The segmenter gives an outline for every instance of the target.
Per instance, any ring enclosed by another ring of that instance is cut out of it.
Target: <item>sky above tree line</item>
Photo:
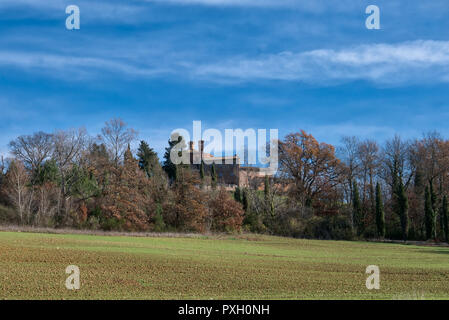
[[[338,145],[341,136],[350,135],[382,141],[398,133],[404,138],[419,137],[430,130],[437,130],[445,137],[449,137],[449,5],[446,0],[421,1],[377,0],[372,1],[358,0],[167,0],[90,1],[86,0],[1,0],[0,5],[0,153],[7,154],[7,143],[18,135],[84,126],[91,135],[96,135],[107,120],[119,116],[139,132],[139,138],[145,140],[161,154],[173,129],[184,128],[191,130],[193,120],[201,120],[204,128],[279,129],[279,137],[304,129],[321,141]],[[65,7],[72,4],[79,6],[81,13],[81,29],[68,31],[65,27]],[[365,8],[372,3],[380,7],[381,30],[367,30],[365,26]]]

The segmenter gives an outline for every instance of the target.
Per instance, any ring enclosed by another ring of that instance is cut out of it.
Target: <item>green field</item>
[[[380,243],[304,240],[252,235],[209,237],[138,237],[0,232],[0,299],[262,299],[449,299],[449,248]],[[65,267],[73,264],[79,266],[81,273],[81,288],[75,292],[65,289]],[[366,275],[365,270],[368,265],[377,265],[380,269],[380,290],[368,290],[365,286]]]

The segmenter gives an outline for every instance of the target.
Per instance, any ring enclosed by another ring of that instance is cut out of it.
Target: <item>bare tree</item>
[[[430,185],[435,182],[433,181],[438,178],[440,180],[444,179],[445,174],[449,169],[449,156],[448,143],[444,141],[440,135],[436,132],[431,132],[426,134],[422,140],[418,142],[417,150],[421,164],[420,162],[421,167],[425,169],[426,174],[426,178]]]
[[[64,170],[72,166],[72,164],[80,160],[82,152],[85,148],[88,141],[87,131],[83,128],[75,130],[61,131],[56,132],[53,136],[53,143],[54,147],[52,157],[55,161],[57,165],[60,170]]]
[[[5,161],[3,156],[1,156],[0,163],[0,188],[1,186],[2,185],[5,173],[6,165],[5,166]]]
[[[54,148],[52,156],[58,168],[61,180],[60,185],[60,191],[58,203],[59,213],[61,214],[63,210],[65,218],[70,207],[68,202],[69,200],[72,187],[75,183],[74,179],[70,179],[69,173],[75,164],[79,163],[82,153],[86,146],[88,139],[86,131],[83,127],[77,130],[61,131],[56,132],[53,136],[53,140]]]
[[[39,185],[35,186],[35,197],[34,216],[33,223],[38,226],[43,225],[48,225],[49,221],[57,214],[57,205],[58,187],[54,184],[50,182],[46,182]]]
[[[346,194],[347,202],[350,203],[352,202],[353,190],[353,183],[356,179],[359,174],[360,170],[359,153],[359,146],[360,142],[358,138],[354,136],[346,136],[341,139],[343,145],[339,147],[337,151],[343,162],[345,166],[344,170],[346,178],[344,182],[345,187],[344,188]]]
[[[360,160],[362,181],[363,181],[363,192],[362,199],[365,203],[368,193],[373,207],[374,205],[374,177],[376,173],[378,167],[379,153],[379,147],[376,141],[370,140],[365,140],[359,144],[358,151],[358,156]]]
[[[397,134],[393,139],[387,141],[382,151],[382,157],[383,161],[381,170],[381,174],[384,179],[390,186],[392,190],[396,187],[398,183],[403,183],[406,190],[413,176],[413,168],[410,163],[409,147],[410,143],[401,139]]]
[[[137,132],[131,128],[127,128],[127,125],[122,119],[116,118],[105,123],[105,127],[101,129],[102,134],[99,138],[103,141],[111,154],[111,158],[117,167],[123,157],[128,145],[137,137]]]
[[[38,132],[31,135],[24,135],[17,138],[9,143],[9,147],[12,153],[17,159],[21,161],[30,169],[34,171],[38,170],[42,165],[45,160],[51,155],[52,149],[52,135],[42,132]]]
[[[3,155],[1,156],[0,165],[0,175],[3,175],[6,167],[5,165],[5,161]]]
[[[15,208],[19,216],[19,221],[22,225],[29,215],[32,198],[32,193],[29,188],[30,178],[22,162],[14,160],[10,162],[8,170],[6,176],[6,186],[5,190],[8,199]]]

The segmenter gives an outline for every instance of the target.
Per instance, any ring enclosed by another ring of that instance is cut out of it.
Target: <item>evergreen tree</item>
[[[250,200],[248,196],[248,193],[246,189],[244,189],[242,193],[242,202],[243,208],[246,214],[248,214],[250,210]]]
[[[379,183],[377,183],[376,188],[376,220],[377,230],[380,237],[384,238],[386,230],[385,229],[385,218],[384,209],[383,205],[381,188]]]
[[[211,178],[212,188],[215,189],[217,185],[217,176],[216,172],[215,163],[212,163],[211,170]]]
[[[124,154],[124,162],[129,161],[133,159],[133,156],[130,148],[130,144],[128,144],[127,149]]]
[[[200,178],[203,183],[205,176],[204,168],[204,164],[203,161],[201,161],[200,168]]]
[[[153,177],[155,174],[156,167],[160,166],[159,164],[159,160],[157,154],[153,149],[149,147],[148,143],[142,140],[140,143],[137,153],[138,162],[140,169],[144,171],[148,177]]]
[[[355,181],[353,184],[353,225],[355,228],[358,235],[361,235],[363,232],[363,223],[364,223],[363,219],[363,215],[360,198],[357,184]]]
[[[369,190],[370,188],[369,194],[370,192],[370,213],[371,217],[376,217],[376,197],[375,192],[374,185],[370,183]]]
[[[431,204],[433,212],[434,220],[434,227],[433,225],[434,231],[434,235],[433,237],[436,241],[438,233],[437,226],[438,209],[437,199],[437,195],[434,188],[433,182],[432,180],[428,182],[430,186],[429,188],[430,192]]]
[[[162,167],[167,174],[169,178],[172,182],[176,180],[177,175],[178,165],[175,165],[171,160],[171,152],[174,147],[184,139],[180,135],[176,141],[169,140],[168,142],[169,146],[165,149],[164,160],[163,166]]]
[[[449,209],[448,204],[447,197],[448,196],[444,195],[442,205],[441,212],[443,223],[442,227],[444,234],[446,242],[449,242]]]
[[[249,227],[250,231],[255,232],[256,232],[258,223],[257,222],[257,218],[251,211],[250,204],[250,200],[249,196],[248,191],[247,189],[243,189],[242,192],[242,204],[244,212],[244,222],[243,220],[244,225],[250,226]]]
[[[60,181],[60,175],[57,164],[56,164],[55,160],[51,159],[47,161],[46,161],[39,172],[39,174],[35,179],[33,182],[38,185],[41,185],[50,182],[58,184]]]
[[[398,185],[397,197],[398,207],[398,212],[400,217],[402,234],[403,236],[403,240],[406,241],[408,236],[409,219],[408,214],[409,205],[407,196],[405,192],[404,187],[402,182],[401,181]]]
[[[428,186],[426,186],[425,191],[425,209],[424,207],[425,212],[425,216],[426,234],[427,239],[434,239],[436,236],[435,231],[436,233],[435,226],[435,213],[432,207],[431,193]]]
[[[268,202],[270,194],[270,187],[268,175],[265,175],[264,186],[264,193],[265,201]]]
[[[437,209],[437,196],[434,190],[433,183],[431,182],[429,183],[430,187],[429,189],[430,191],[430,195],[432,208],[434,212],[434,213],[436,217]]]
[[[154,231],[157,232],[161,232],[165,231],[166,226],[162,215],[162,206],[159,204],[157,204],[156,211],[154,219]]]
[[[242,203],[242,193],[240,187],[236,187],[236,188],[234,192],[234,200],[237,202]]]
[[[415,192],[419,193],[418,192],[421,190],[422,193],[422,188],[424,184],[423,178],[423,174],[421,169],[417,169],[415,174],[414,181]]]
[[[265,208],[265,214],[271,214],[273,217],[274,215],[274,204],[271,198],[271,194],[270,183],[268,175],[265,175],[264,188],[264,192]]]

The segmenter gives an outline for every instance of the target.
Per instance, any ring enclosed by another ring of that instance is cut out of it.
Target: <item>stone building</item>
[[[189,142],[189,147],[188,151],[190,158],[191,168],[199,171],[201,162],[203,163],[204,172],[206,176],[210,176],[213,162],[215,165],[215,170],[217,175],[218,183],[225,186],[234,188],[238,186],[243,187],[258,185],[262,184],[265,177],[265,172],[256,167],[245,167],[240,165],[240,159],[238,155],[230,156],[224,156],[218,157],[204,152],[204,141],[198,141],[199,148],[196,150],[193,140]]]

